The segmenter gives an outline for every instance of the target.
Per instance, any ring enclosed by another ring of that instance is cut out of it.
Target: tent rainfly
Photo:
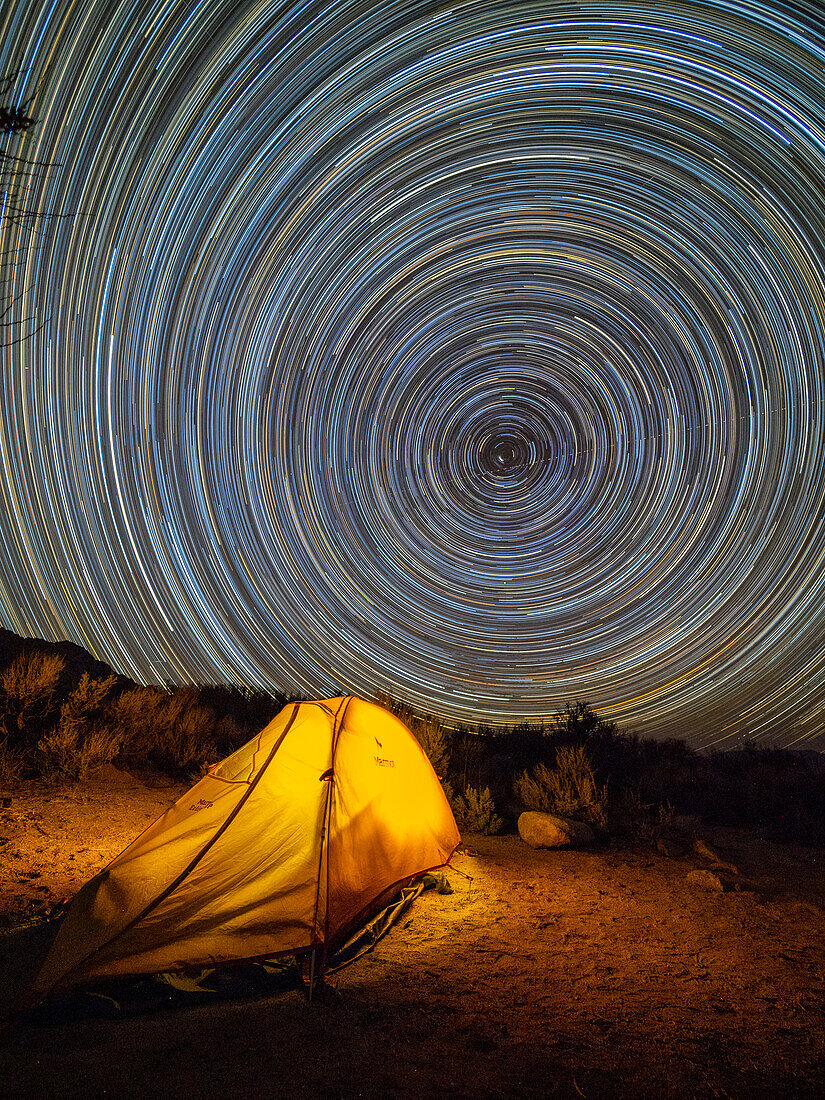
[[[353,697],[288,704],[260,734],[216,766],[73,898],[32,988],[34,998],[93,979],[209,966],[288,953],[318,952],[321,961],[361,923],[383,906],[398,888],[421,873],[446,865],[460,840],[452,812],[427,757],[407,727],[384,708]]]

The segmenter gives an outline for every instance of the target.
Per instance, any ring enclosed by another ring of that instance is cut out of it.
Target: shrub
[[[559,746],[556,753],[555,767],[551,769],[541,763],[517,778],[514,783],[514,795],[529,809],[583,820],[599,829],[605,829],[607,818],[607,789],[597,785],[592,766],[585,747],[580,745]]]
[[[156,687],[139,687],[122,692],[115,701],[110,714],[110,723],[119,728],[123,737],[123,754],[126,759],[136,762],[143,758],[148,762],[156,748],[156,743],[165,730],[164,712],[167,704],[167,693]]]
[[[197,771],[218,761],[219,756],[215,740],[216,720],[214,713],[206,707],[191,706],[175,716],[170,726],[170,733],[166,748],[167,755],[174,768],[183,771]]]
[[[449,787],[447,793],[455,816],[459,823],[471,830],[489,835],[499,833],[503,826],[503,820],[496,812],[495,804],[489,786],[479,790],[473,787],[468,787],[464,795],[454,794]]]
[[[79,746],[77,732],[73,728],[59,726],[39,740],[37,747],[37,771],[41,778],[51,781],[72,777],[75,772],[76,759]]]
[[[236,719],[230,715],[226,715],[217,720],[214,730],[216,749],[220,758],[225,757],[251,739],[263,726],[250,730],[241,728]]]
[[[116,758],[121,747],[122,740],[117,732],[105,727],[93,727],[82,736],[75,727],[60,724],[38,742],[35,764],[38,776],[47,781],[55,782],[84,779],[101,766]]]
[[[600,717],[587,703],[579,701],[572,704],[568,703],[563,711],[556,714],[553,719],[554,727],[553,736],[564,743],[576,743],[587,742],[592,745],[599,742],[610,742],[621,736],[615,723]]]
[[[196,698],[197,705],[206,707],[213,711],[219,720],[231,719],[240,733],[240,740],[227,747],[229,751],[248,740],[268,724],[289,700],[285,694],[277,692],[275,696],[263,691],[242,688],[235,685],[225,684],[199,685],[192,690]]]
[[[77,735],[78,740],[82,740],[84,734],[88,733],[92,724],[99,716],[103,703],[118,679],[113,675],[103,680],[91,680],[88,673],[84,672],[75,689],[61,707],[60,721],[57,728],[66,731],[74,731]]]
[[[655,804],[645,802],[639,790],[628,787],[623,790],[617,804],[611,807],[610,818],[611,829],[634,843],[645,845],[655,845],[664,835],[673,832],[684,835],[688,841],[692,838],[695,822],[681,824],[677,829],[674,823],[675,815],[672,807],[668,802]]]
[[[40,739],[37,745],[36,768],[43,779],[57,781],[64,779],[83,779],[93,770],[116,756],[123,740],[119,731],[95,725],[103,703],[117,681],[114,675],[102,680],[92,680],[85,671],[75,689],[61,707],[60,718],[55,728]]]
[[[484,736],[460,726],[450,738],[450,777],[462,791],[471,786],[481,789],[489,784],[506,769],[495,766],[501,763],[487,751],[494,742],[486,740]]]
[[[0,705],[7,736],[12,739],[34,743],[41,732],[43,724],[53,709],[55,689],[64,666],[64,659],[56,654],[20,653],[10,665],[0,674]]]
[[[445,730],[437,720],[430,718],[424,721],[417,721],[411,724],[410,728],[432,764],[434,770],[439,777],[445,777],[449,766],[450,748]]]
[[[0,740],[0,787],[10,787],[15,785],[22,777],[25,771],[26,755],[22,749],[13,746],[7,738],[3,737]]]
[[[89,731],[84,738],[77,755],[77,778],[82,779],[105,763],[109,763],[118,756],[122,745],[122,737],[118,731],[110,729],[104,726],[96,726]]]
[[[123,740],[122,757],[127,762],[139,766],[154,766],[175,774],[197,772],[218,759],[217,741],[218,721],[213,710],[200,704],[199,688],[184,687],[170,691],[154,687],[143,687],[122,692],[111,709],[110,724],[122,732]]]

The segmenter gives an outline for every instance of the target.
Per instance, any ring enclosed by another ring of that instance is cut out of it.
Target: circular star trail
[[[5,9],[2,71],[16,71],[19,99],[34,94],[38,126],[4,143],[39,164],[22,183],[31,217],[2,219],[8,312],[3,362],[0,616],[16,632],[76,640],[127,673],[146,680],[232,681],[311,695],[387,690],[447,719],[499,723],[546,714],[577,698],[643,731],[721,743],[740,734],[803,745],[822,733],[825,674],[825,39],[817,5],[743,2],[533,3],[290,2],[38,1]]]

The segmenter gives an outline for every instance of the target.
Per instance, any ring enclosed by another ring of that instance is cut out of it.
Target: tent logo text
[[[374,758],[376,765],[380,767],[386,767],[395,768],[395,762],[393,759],[385,758],[380,757],[376,755]]]

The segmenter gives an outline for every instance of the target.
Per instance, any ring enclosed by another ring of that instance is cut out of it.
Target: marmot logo
[[[374,737],[375,742],[379,749],[383,747],[382,743],[379,741],[377,737]]]
[[[376,765],[380,767],[388,767],[395,768],[395,761],[391,759],[387,758],[383,758],[376,755],[374,758]]]
[[[189,807],[190,811],[194,811],[203,808],[209,808],[213,806],[213,802],[202,798],[199,802]]]

